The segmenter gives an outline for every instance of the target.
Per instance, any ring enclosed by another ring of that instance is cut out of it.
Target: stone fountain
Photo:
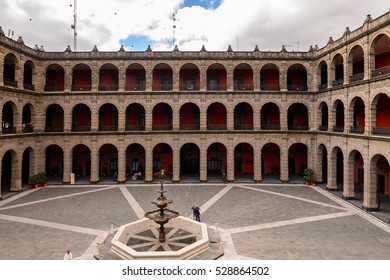
[[[148,218],[153,221],[160,225],[159,232],[159,241],[163,243],[164,242],[166,241],[166,237],[164,225],[169,222],[169,220],[173,218],[177,218],[180,214],[177,212],[166,208],[168,204],[172,203],[173,201],[169,199],[166,198],[164,194],[166,193],[163,186],[163,181],[160,181],[161,187],[159,191],[158,191],[161,195],[156,199],[151,202],[156,205],[159,209],[154,211],[145,213],[145,218]]]
[[[121,259],[148,260],[154,259],[159,260],[169,260],[192,259],[209,250],[210,241],[206,224],[197,222],[182,216],[178,212],[165,208],[173,201],[166,198],[165,194],[163,178],[165,177],[164,170],[153,175],[160,177],[159,197],[151,202],[159,208],[157,210],[145,213],[145,218],[125,225],[121,226],[111,241],[111,252]]]

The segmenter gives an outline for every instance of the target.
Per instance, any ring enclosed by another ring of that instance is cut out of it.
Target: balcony
[[[64,91],[64,85],[47,85],[44,87],[44,91],[47,92],[51,92]]]
[[[319,131],[328,131],[328,125],[320,125],[318,128]]]
[[[371,74],[372,78],[384,75],[390,74],[390,66],[385,66],[387,67],[384,67],[372,70]]]
[[[306,130],[310,129],[308,127],[308,125],[289,125],[288,130],[294,130],[292,131],[301,130]]]
[[[24,89],[34,91],[35,90],[35,86],[31,84],[25,84],[23,85]]]
[[[72,132],[89,132],[91,131],[91,127],[89,126],[81,126],[73,125],[72,128]]]
[[[91,85],[72,85],[71,90],[74,91],[91,91]]]
[[[161,84],[159,85],[153,85],[153,91],[172,91],[172,86],[171,84],[167,85]]]
[[[376,135],[386,136],[390,136],[390,128],[375,128],[374,126],[373,130],[373,134]]]
[[[28,124],[22,128],[22,132],[25,133],[33,133],[34,131],[34,129],[32,125],[30,124]]]
[[[4,85],[7,86],[16,87],[18,86],[18,82],[12,79],[4,78]]]
[[[333,81],[332,82],[332,86],[333,88],[340,87],[344,84],[344,79],[338,79]]]
[[[134,85],[126,85],[125,88],[126,91],[145,91],[145,87],[146,89],[145,85],[140,84],[136,85],[138,84]]]
[[[253,124],[235,124],[234,127],[235,130],[253,130]]]
[[[253,86],[251,85],[236,84],[235,86],[234,84],[234,90],[237,91],[253,91]]]
[[[344,126],[334,126],[333,128],[333,132],[344,132]]]
[[[2,129],[2,133],[5,134],[15,134],[16,132],[16,128],[14,127],[3,127]]]
[[[126,125],[125,128],[126,131],[144,131],[145,129],[145,125]]]
[[[280,130],[281,128],[280,124],[261,124],[261,129],[264,130]]]
[[[100,125],[99,127],[99,131],[116,131],[118,130],[118,126],[116,125]]]
[[[63,127],[45,127],[45,132],[63,132]]]
[[[262,85],[261,84],[260,89],[263,91],[280,91],[280,85]]]
[[[207,126],[207,130],[227,130],[227,126],[226,124],[224,125],[220,125],[208,124]]]
[[[321,84],[319,85],[318,86],[318,91],[325,91],[326,90],[328,85],[326,84]]]
[[[172,130],[172,125],[153,125],[152,128],[153,131],[168,131]]]
[[[350,133],[359,134],[364,134],[364,129],[365,131],[364,127],[350,127]]]
[[[99,91],[118,91],[119,86],[117,84],[115,85],[99,85]]]
[[[180,130],[188,131],[192,130],[193,131],[198,131],[200,129],[200,125],[198,124],[199,125],[193,124],[195,125],[180,125]]]
[[[227,86],[225,85],[220,85],[208,84],[207,86],[207,90],[210,91],[225,91],[227,90]]]
[[[304,85],[288,85],[287,87],[288,91],[295,91],[304,92],[308,90],[308,87]]]
[[[350,76],[349,81],[351,83],[357,82],[363,80],[364,78],[364,73],[360,73],[352,76]]]
[[[179,87],[181,91],[195,91],[199,90],[198,86],[196,85],[180,85],[180,87]]]

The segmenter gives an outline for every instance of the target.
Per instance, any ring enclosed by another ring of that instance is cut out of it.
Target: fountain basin
[[[209,249],[209,239],[206,224],[202,223],[196,222],[191,219],[180,216],[165,223],[166,231],[166,241],[162,243],[158,241],[159,228],[155,221],[146,218],[128,224],[122,225],[111,241],[111,251],[122,259],[143,260],[176,260],[191,259]]]

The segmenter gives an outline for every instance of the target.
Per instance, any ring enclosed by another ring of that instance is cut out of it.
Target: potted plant
[[[311,184],[309,185],[315,186],[315,182],[316,178],[314,170],[310,168],[306,168],[304,171],[304,175],[303,179],[306,181],[306,185],[307,185]]]
[[[29,184],[35,185],[33,186],[36,188],[37,188],[41,185],[43,185],[47,186],[47,180],[46,173],[44,172],[40,172],[36,174],[30,176],[28,180]]]

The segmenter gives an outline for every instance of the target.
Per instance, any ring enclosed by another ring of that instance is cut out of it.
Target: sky
[[[76,51],[91,51],[96,44],[99,51],[117,51],[123,46],[128,51],[145,51],[149,44],[153,51],[172,51],[176,44],[180,51],[200,51],[203,45],[207,51],[226,51],[230,45],[234,51],[253,51],[256,45],[262,51],[280,51],[284,44],[288,51],[308,51],[311,46],[325,47],[330,36],[335,40],[341,38],[347,26],[352,31],[362,25],[368,14],[375,19],[388,12],[390,8],[388,1],[382,0],[267,0],[106,0],[102,1],[92,0],[77,0],[76,21],[77,40]],[[46,51],[64,51],[68,45],[75,51],[73,28],[75,9],[74,0],[0,0],[0,25],[6,36],[17,40],[20,35],[28,47],[43,46]]]

